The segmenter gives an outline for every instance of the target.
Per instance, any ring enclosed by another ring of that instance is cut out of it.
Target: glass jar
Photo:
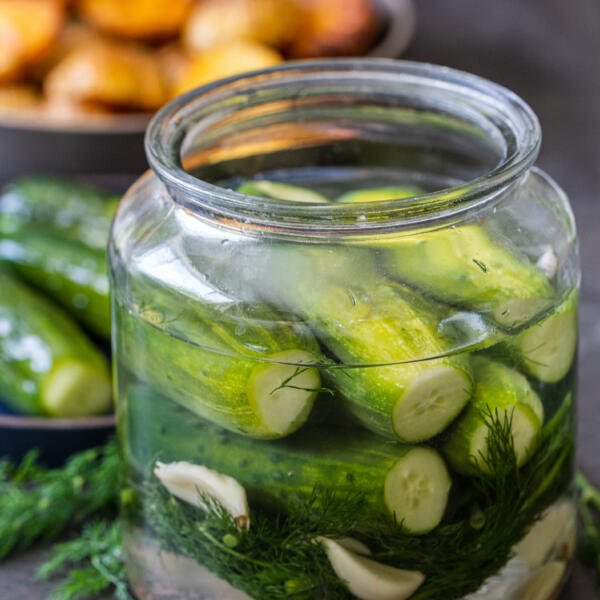
[[[539,125],[529,106],[508,90],[471,75],[431,65],[377,60],[298,63],[226,80],[177,98],[155,117],[146,136],[151,171],[131,187],[118,210],[110,248],[119,433],[126,465],[123,513],[128,571],[138,598],[284,598],[542,599],[554,597],[566,577],[574,547],[575,513],[572,494],[574,405],[579,272],[575,226],[566,196],[546,174],[533,167],[540,143]]]

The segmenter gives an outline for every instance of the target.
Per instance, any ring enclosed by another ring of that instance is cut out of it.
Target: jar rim
[[[531,107],[515,93],[500,85],[470,73],[430,63],[378,58],[374,59],[341,59],[292,61],[268,69],[250,72],[219,80],[195,89],[171,101],[154,116],[146,131],[145,148],[149,164],[175,200],[191,208],[207,209],[214,215],[255,228],[303,233],[360,232],[421,226],[474,211],[503,195],[508,187],[526,174],[537,158],[541,142],[541,131],[538,119]],[[325,83],[337,77],[374,80],[393,79],[395,83],[411,83],[452,95],[457,104],[461,102],[488,120],[491,114],[502,126],[500,130],[507,150],[499,163],[481,175],[460,184],[409,198],[357,203],[351,205],[298,203],[263,198],[241,193],[203,180],[187,172],[182,164],[181,148],[188,130],[199,123],[198,117],[207,120],[214,116],[210,109],[218,103],[248,94],[274,82],[298,85],[320,76]]]

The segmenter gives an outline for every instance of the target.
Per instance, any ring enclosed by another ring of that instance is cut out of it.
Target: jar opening
[[[176,201],[210,216],[265,230],[328,232],[410,227],[465,213],[496,198],[528,171],[538,153],[541,135],[537,117],[525,102],[505,88],[475,76],[436,65],[380,59],[299,62],[223,80],[198,89],[171,102],[154,117],[145,139],[149,162]],[[381,185],[410,183],[419,191],[409,197],[351,204],[304,203],[267,199],[234,191],[241,180],[271,179],[338,190],[347,187],[366,187],[365,182]]]

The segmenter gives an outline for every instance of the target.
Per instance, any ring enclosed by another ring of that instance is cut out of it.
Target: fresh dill
[[[475,258],[472,259],[472,260],[475,265],[480,268],[483,273],[487,273],[488,272],[488,268],[486,264],[483,262]]]
[[[78,538],[54,545],[50,558],[39,569],[37,575],[39,579],[47,579],[60,575],[63,579],[50,594],[49,600],[68,600],[89,599],[112,590],[117,600],[133,600],[129,593],[124,563],[119,522],[110,520],[101,520],[87,524]]]
[[[580,542],[580,555],[584,563],[595,570],[597,576],[600,580],[600,490],[593,485],[583,473],[578,473],[576,479],[576,484],[579,495],[579,512],[583,527]]]
[[[12,551],[26,548],[38,540],[48,541],[54,539],[67,528],[83,523],[92,516],[103,513],[114,515],[117,507],[119,483],[119,460],[115,441],[103,447],[87,450],[72,456],[61,468],[46,469],[38,465],[35,453],[30,453],[15,467],[8,461],[0,462],[0,559],[6,558]]]
[[[512,440],[510,419],[489,413],[489,473],[474,479],[471,505],[463,517],[422,536],[412,536],[393,524],[392,520],[374,520],[368,524],[358,519],[364,500],[360,495],[339,495],[323,489],[315,489],[309,501],[295,504],[285,515],[274,516],[254,507],[252,511],[252,528],[247,531],[239,531],[229,516],[222,510],[201,511],[174,498],[156,481],[147,482],[145,516],[163,549],[181,553],[201,563],[218,576],[255,598],[266,599],[289,598],[349,598],[349,593],[330,568],[316,537],[354,537],[366,543],[373,550],[373,560],[403,568],[421,570],[427,578],[411,600],[457,599],[477,590],[486,578],[498,572],[511,556],[512,547],[521,539],[547,506],[568,490],[572,475],[573,442],[569,424],[550,422],[540,438],[539,446],[526,467],[518,470]]]
[[[282,389],[295,389],[310,392],[331,394],[332,396],[336,393],[330,388],[325,387],[311,388],[304,387],[291,384],[292,381],[303,373],[314,367],[310,366],[302,367],[297,366],[293,373],[282,381],[278,386],[271,390],[270,395],[272,395],[276,392]]]

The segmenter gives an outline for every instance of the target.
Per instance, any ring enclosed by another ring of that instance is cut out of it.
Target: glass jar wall
[[[310,598],[523,600],[553,598],[567,575],[574,544],[575,516],[572,498],[574,405],[579,273],[575,227],[566,197],[548,176],[532,167],[541,140],[537,120],[525,103],[505,89],[476,77],[439,67],[392,61],[339,61],[294,64],[208,86],[171,103],[154,119],[146,138],[151,169],[125,196],[115,221],[110,247],[119,432],[126,469],[123,513],[129,575],[138,598]]]

